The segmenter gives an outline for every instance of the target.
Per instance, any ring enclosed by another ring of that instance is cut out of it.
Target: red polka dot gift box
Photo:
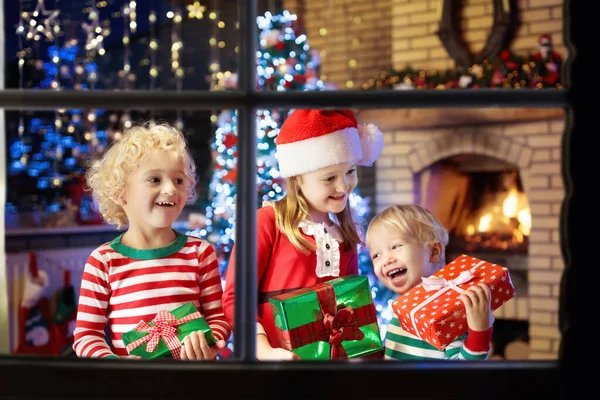
[[[441,350],[465,333],[468,329],[464,305],[459,296],[471,286],[480,283],[487,284],[492,293],[491,307],[494,311],[515,296],[515,291],[507,268],[496,264],[463,254],[429,277],[423,279],[421,283],[403,294],[393,301],[392,307],[403,329]]]

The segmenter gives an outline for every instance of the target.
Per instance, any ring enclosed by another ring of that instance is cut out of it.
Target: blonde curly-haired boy
[[[182,359],[213,359],[229,338],[231,329],[224,316],[221,304],[222,288],[217,261],[213,247],[206,241],[177,232],[171,228],[189,199],[193,198],[196,181],[196,169],[183,134],[167,124],[135,126],[124,132],[121,138],[113,143],[99,160],[94,161],[86,173],[87,183],[105,221],[118,227],[128,226],[124,233],[95,249],[88,258],[82,278],[73,348],[79,357],[129,357],[120,334],[132,329],[140,320],[151,321],[160,310],[172,310],[192,301],[211,327],[218,342],[209,348],[202,332],[196,332],[185,338],[180,354]],[[105,338],[105,328],[110,336],[110,347]]]

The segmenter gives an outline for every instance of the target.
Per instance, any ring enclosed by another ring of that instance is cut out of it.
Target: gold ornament
[[[200,2],[196,1],[194,3],[186,6],[186,7],[188,11],[188,18],[192,19],[194,18],[198,19],[202,19],[205,11],[206,11],[206,7],[200,4]]]

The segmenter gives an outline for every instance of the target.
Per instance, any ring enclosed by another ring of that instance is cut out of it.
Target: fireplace
[[[508,267],[516,290],[516,296],[494,312],[496,337],[511,343],[494,342],[496,348],[511,348],[507,352],[520,358],[539,359],[557,359],[560,340],[558,328],[558,302],[562,272],[564,265],[560,249],[559,216],[564,193],[561,171],[561,142],[564,131],[564,115],[561,109],[426,109],[422,110],[369,110],[358,113],[359,122],[374,122],[385,134],[385,144],[382,156],[376,163],[375,196],[376,212],[397,203],[419,203],[433,210],[450,232],[450,242],[447,248],[447,261],[464,253]]]
[[[438,161],[414,175],[415,201],[431,210],[449,231],[449,241],[446,251],[446,258],[448,262],[463,254],[468,254],[481,259],[509,267],[515,290],[521,296],[526,296],[528,291],[527,276],[527,263],[529,236],[531,232],[531,213],[528,199],[523,187],[518,168],[513,164],[489,156],[466,153],[449,157]]]
[[[449,232],[449,241],[446,251],[446,261],[449,262],[462,254],[466,254],[507,267],[518,297],[513,302],[524,302],[528,295],[527,264],[529,236],[531,232],[531,211],[519,172],[519,167],[513,163],[483,154],[478,154],[465,151],[437,161],[413,175],[415,201],[432,211]],[[513,359],[524,359],[529,357],[528,324],[526,319],[516,313],[495,314],[492,354],[493,358],[513,357]],[[517,347],[517,351],[506,351]]]

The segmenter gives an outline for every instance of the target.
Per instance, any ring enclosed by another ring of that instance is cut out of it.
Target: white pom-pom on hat
[[[382,133],[376,125],[371,123],[367,124],[358,124],[358,131],[363,155],[361,159],[356,163],[363,166],[371,166],[378,159],[382,152],[384,144],[384,138]]]

